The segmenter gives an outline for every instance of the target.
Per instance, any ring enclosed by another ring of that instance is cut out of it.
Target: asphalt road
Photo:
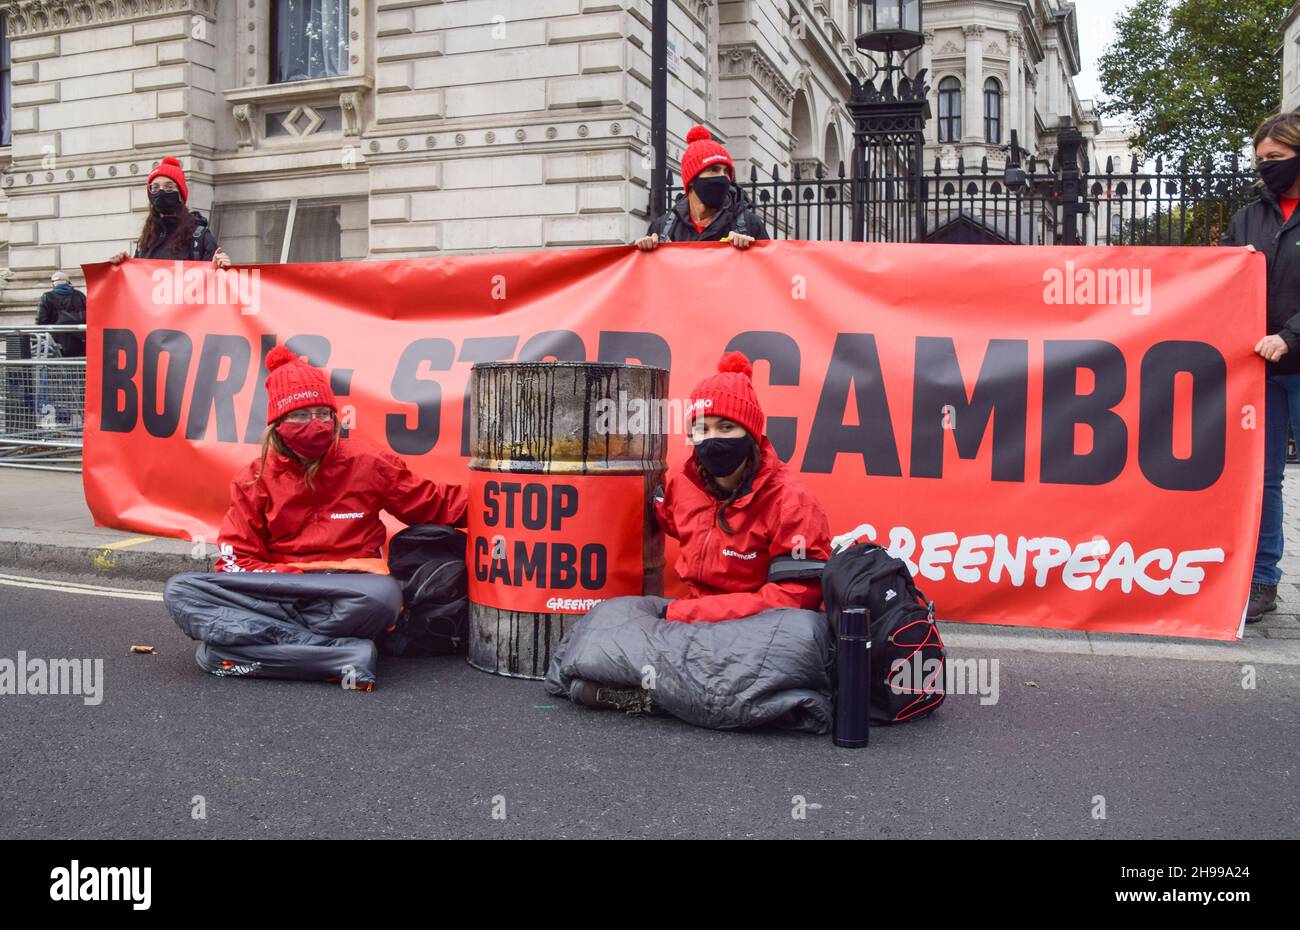
[[[0,586],[0,657],[103,658],[104,701],[90,707],[78,696],[0,695],[0,838],[381,837],[1300,838],[1300,666],[1258,666],[1256,689],[1246,690],[1237,664],[989,651],[1000,664],[999,700],[983,707],[976,695],[953,697],[932,719],[874,732],[868,750],[839,750],[826,738],[770,732],[712,732],[664,718],[642,719],[578,708],[546,694],[539,683],[502,679],[472,669],[461,659],[381,659],[378,688],[366,695],[323,684],[217,679],[194,666],[193,645],[173,626],[161,603]],[[136,643],[155,645],[159,655],[128,655]],[[1093,817],[1103,796],[1106,819]],[[200,795],[206,817],[193,818]]]

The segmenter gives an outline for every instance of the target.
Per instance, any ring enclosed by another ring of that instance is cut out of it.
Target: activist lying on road
[[[820,567],[830,556],[828,519],[820,503],[789,471],[764,433],[765,418],[752,383],[752,366],[743,354],[732,351],[721,358],[717,373],[701,381],[692,392],[687,413],[694,454],[668,473],[662,498],[656,498],[655,515],[663,530],[681,542],[676,569],[692,596],[670,602],[665,619],[677,621],[718,621],[742,618],[772,607],[797,607],[816,611],[821,602]]]
[[[224,268],[232,265],[229,256],[221,250],[202,213],[187,209],[188,187],[183,169],[176,158],[167,155],[146,177],[146,186],[150,207],[135,248],[134,258],[199,261],[211,261],[214,268]],[[109,259],[112,264],[118,264],[129,257],[126,252],[118,252]]]
[[[1263,122],[1253,138],[1259,173],[1259,199],[1235,213],[1220,244],[1231,246],[1245,246],[1264,253],[1267,264],[1267,332],[1254,349],[1268,363],[1265,387],[1265,458],[1262,511],[1246,623],[1255,623],[1277,608],[1277,588],[1282,576],[1279,564],[1283,553],[1283,508],[1282,485],[1289,431],[1300,418],[1300,210],[1300,115],[1290,112],[1271,117]]]
[[[734,164],[727,150],[715,141],[704,126],[694,126],[687,135],[688,144],[681,162],[684,192],[669,211],[652,222],[648,234],[633,243],[642,251],[652,251],[661,242],[725,241],[740,249],[747,249],[754,241],[770,239],[764,223],[751,208],[741,188],[734,183]]]
[[[201,667],[216,674],[334,680],[353,674],[357,688],[372,684],[376,650],[371,640],[394,622],[402,605],[401,589],[389,575],[381,553],[387,534],[379,513],[383,509],[409,524],[465,525],[467,498],[463,485],[440,484],[415,476],[399,456],[356,439],[342,439],[337,402],[324,373],[280,346],[267,354],[268,411],[261,456],[236,473],[231,485],[231,504],[218,535],[219,555],[214,573],[185,573],[168,581],[164,602],[182,631],[201,642],[196,656]]]

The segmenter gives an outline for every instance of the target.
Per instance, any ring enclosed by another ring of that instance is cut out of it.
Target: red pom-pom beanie
[[[740,425],[757,440],[764,435],[765,418],[752,383],[752,367],[748,359],[741,352],[729,352],[722,356],[718,365],[718,373],[705,378],[692,390],[688,415],[688,425],[698,417],[711,415],[727,418]]]
[[[146,181],[146,187],[158,176],[168,177],[177,184],[182,202],[188,202],[188,189],[185,174],[179,162],[175,157],[168,156],[161,159],[160,163],[148,175]]]
[[[734,182],[734,166],[731,156],[723,146],[713,140],[707,128],[697,125],[688,132],[686,139],[688,144],[681,161],[683,189],[689,189],[692,182],[699,172],[715,164],[721,163],[727,165],[728,173]]]
[[[337,402],[324,372],[301,359],[283,346],[278,346],[268,353],[265,364],[269,372],[266,382],[268,397],[267,423],[271,423],[288,413],[301,408],[316,406],[327,406],[338,412]]]

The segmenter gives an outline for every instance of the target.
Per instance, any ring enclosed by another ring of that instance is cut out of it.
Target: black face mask
[[[698,463],[712,476],[720,478],[728,477],[739,469],[749,457],[752,444],[749,436],[734,438],[709,438],[694,446],[694,453]]]
[[[692,188],[699,199],[704,205],[712,209],[718,209],[725,203],[731,184],[730,179],[725,175],[696,178],[692,184]]]
[[[1282,197],[1290,190],[1300,176],[1300,156],[1293,156],[1289,158],[1264,161],[1259,163],[1258,169],[1266,187],[1277,197]]]
[[[171,190],[150,191],[149,198],[154,209],[161,214],[174,214],[178,209],[181,202],[179,192]]]

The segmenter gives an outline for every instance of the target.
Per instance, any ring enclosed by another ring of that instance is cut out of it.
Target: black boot
[[[569,696],[574,703],[593,708],[606,708],[622,710],[629,715],[636,716],[644,714],[655,715],[659,713],[658,707],[654,707],[649,690],[637,688],[619,689],[603,686],[591,681],[578,679],[571,687]]]
[[[1252,582],[1250,589],[1250,596],[1246,616],[1246,623],[1254,623],[1263,619],[1265,613],[1277,610],[1277,585],[1268,585]]]

